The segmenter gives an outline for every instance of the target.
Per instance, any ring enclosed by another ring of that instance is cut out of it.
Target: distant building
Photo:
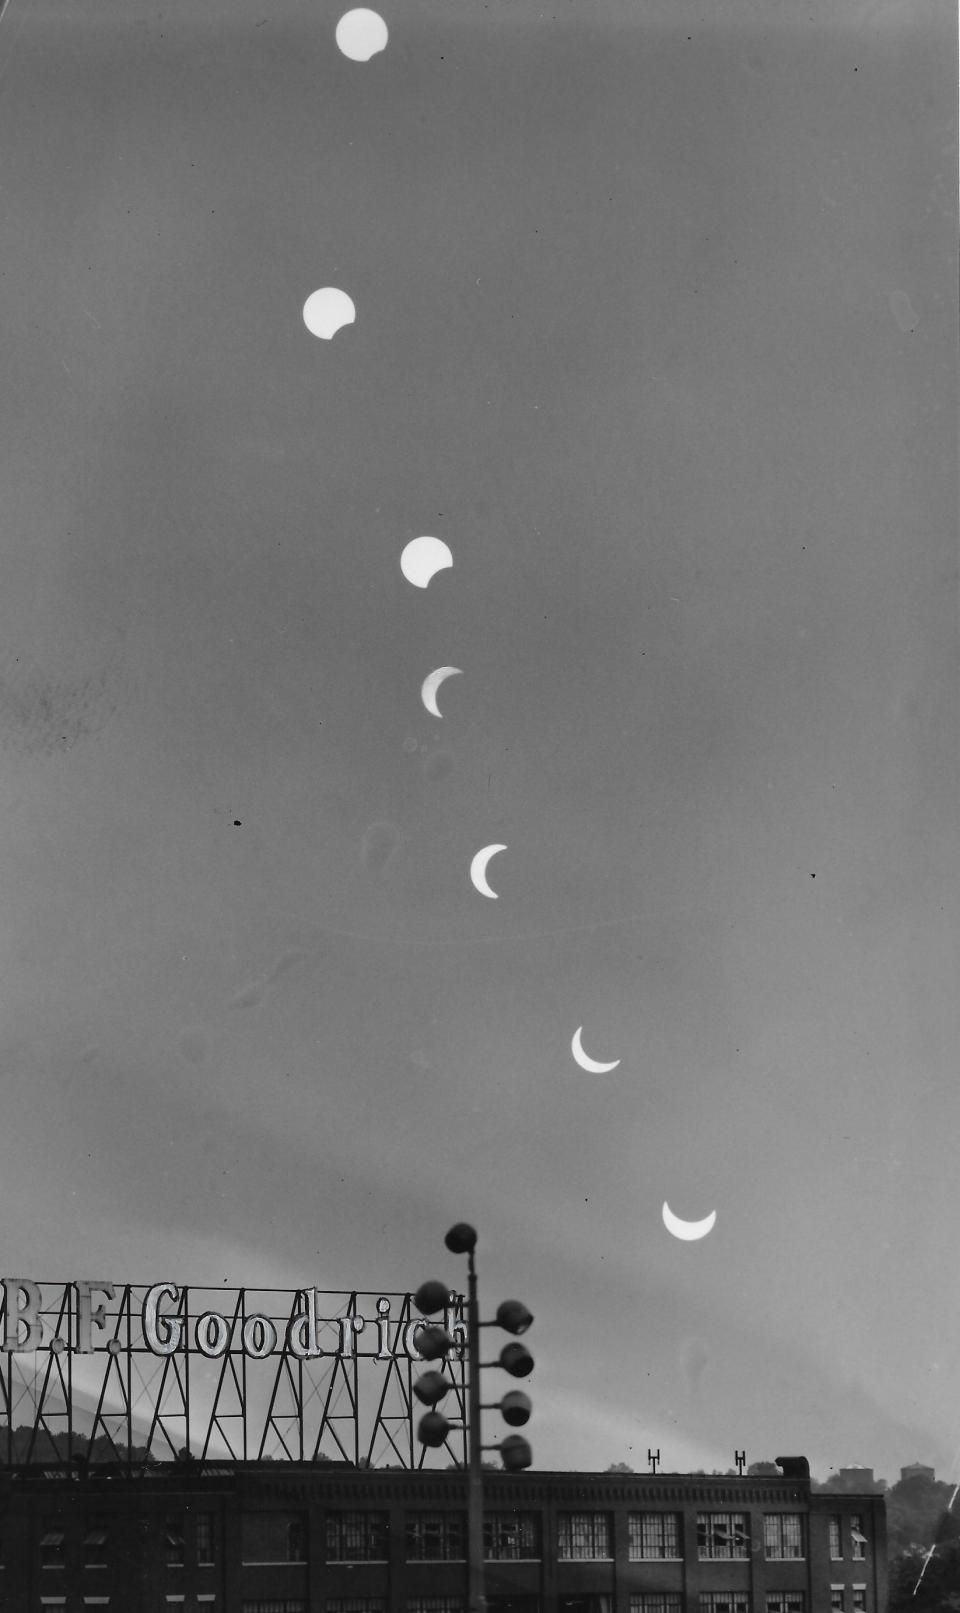
[[[466,1613],[467,1484],[463,1469],[420,1471],[302,1463],[304,1462],[154,1463],[131,1469],[0,1468],[0,1599],[10,1613],[78,1612],[93,1607],[123,1613]],[[884,1613],[886,1602],[885,1506],[877,1491],[811,1493],[807,1463],[798,1457],[770,1475],[484,1472],[484,1535],[489,1613]]]
[[[935,1467],[919,1464],[911,1464],[900,1469],[900,1481],[903,1482],[912,1479],[921,1478],[936,1483]]]

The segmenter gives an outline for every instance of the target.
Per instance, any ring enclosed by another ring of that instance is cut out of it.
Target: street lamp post
[[[531,1465],[532,1454],[528,1441],[514,1433],[493,1447],[482,1446],[480,1374],[482,1366],[497,1365],[515,1377],[527,1377],[533,1368],[533,1358],[522,1344],[507,1343],[495,1363],[480,1362],[480,1327],[486,1325],[498,1326],[514,1335],[526,1333],[534,1317],[522,1302],[510,1299],[499,1305],[494,1323],[480,1322],[475,1252],[477,1233],[468,1223],[457,1223],[445,1236],[445,1245],[451,1252],[468,1254],[467,1339],[468,1603],[469,1613],[486,1613],[484,1563],[482,1450],[497,1449],[507,1470],[517,1472]],[[439,1371],[428,1371],[414,1386],[414,1393],[431,1408],[421,1419],[417,1435],[429,1447],[442,1445],[450,1431],[449,1421],[434,1408],[451,1385]],[[455,1342],[442,1326],[424,1328],[419,1339],[419,1352],[425,1360],[445,1359]],[[441,1311],[449,1300],[449,1288],[434,1279],[421,1285],[414,1297],[418,1309],[427,1317]],[[526,1424],[532,1407],[527,1396],[519,1391],[510,1391],[492,1409],[499,1409],[505,1420],[514,1427]]]

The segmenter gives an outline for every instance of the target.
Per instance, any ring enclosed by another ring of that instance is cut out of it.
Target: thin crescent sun
[[[716,1210],[712,1211],[708,1216],[698,1221],[687,1221],[675,1215],[665,1200],[662,1209],[662,1217],[665,1228],[675,1237],[685,1241],[696,1241],[706,1236],[713,1228],[716,1221]]]
[[[462,669],[451,666],[444,666],[431,671],[424,680],[421,689],[421,698],[424,706],[430,714],[441,720],[442,716],[437,703],[437,694],[440,686],[448,677],[460,674]]]
[[[494,855],[507,849],[505,844],[492,844],[483,848],[474,855],[470,867],[470,879],[475,888],[482,894],[491,899],[497,899],[498,895],[489,885],[486,878],[486,869],[489,861]]]
[[[617,1068],[621,1062],[620,1058],[610,1062],[600,1062],[593,1059],[583,1050],[582,1039],[583,1026],[580,1026],[574,1034],[571,1043],[571,1052],[576,1063],[585,1071],[592,1073],[607,1073]]]

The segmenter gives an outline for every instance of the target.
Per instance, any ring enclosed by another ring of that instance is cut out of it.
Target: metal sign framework
[[[8,1345],[0,1352],[0,1466],[114,1464],[127,1468],[187,1458],[209,1463],[284,1460],[412,1469],[467,1462],[465,1351],[453,1351],[442,1369],[452,1383],[443,1409],[452,1427],[446,1443],[433,1453],[416,1440],[416,1419],[423,1409],[412,1395],[417,1366],[416,1333],[423,1320],[412,1308],[411,1296],[308,1289],[218,1289],[162,1285],[159,1305],[156,1286],[103,1284],[98,1287],[69,1283],[32,1285],[41,1297],[35,1313],[36,1348],[17,1346],[26,1329],[14,1316],[9,1283],[0,1312]],[[463,1297],[453,1294],[445,1322],[456,1338],[462,1337]],[[151,1298],[168,1353],[158,1354],[156,1329],[144,1325]],[[314,1318],[313,1350],[304,1352],[305,1317]]]

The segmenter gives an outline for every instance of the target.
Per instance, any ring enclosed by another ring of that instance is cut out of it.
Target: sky
[[[5,1274],[400,1291],[464,1276],[442,1236],[457,1219],[477,1224],[482,1303],[518,1295],[534,1310],[531,1444],[543,1469],[660,1464],[675,1471],[805,1452],[816,1474],[859,1462],[890,1478],[914,1460],[960,1480],[960,1300],[951,1253],[957,1224],[956,21],[945,1],[795,0],[400,0],[381,9],[389,41],[366,63],[345,56],[327,0],[11,0],[0,24],[4,382],[0,395],[0,1160]],[[357,317],[328,341],[306,328],[304,300],[331,285],[352,298]],[[405,545],[425,534],[447,543],[454,563],[417,588],[399,567]],[[701,1241],[677,1241],[660,1219],[664,1200],[682,1218],[717,1217]],[[492,900],[470,884],[471,858],[492,843]],[[420,699],[423,678],[452,665],[434,718]],[[585,1051],[612,1071],[580,1070],[570,1040],[581,1025]]]

